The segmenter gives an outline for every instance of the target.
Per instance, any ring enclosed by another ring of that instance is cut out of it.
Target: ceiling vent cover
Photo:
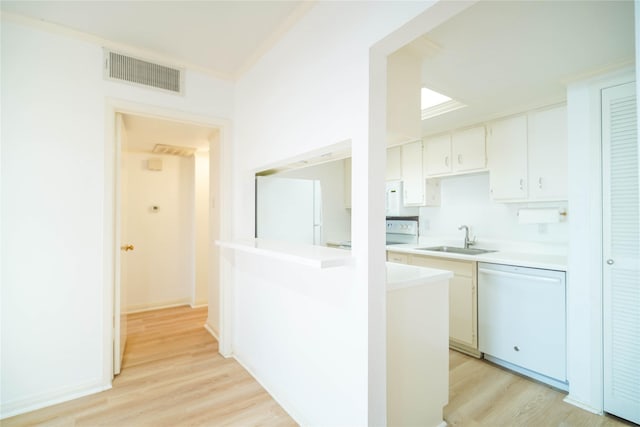
[[[197,149],[192,147],[177,146],[161,144],[156,144],[152,152],[158,154],[174,155],[177,156],[188,157],[193,156]]]
[[[111,51],[105,50],[106,61],[105,77],[111,80],[123,81],[139,85],[165,90],[173,93],[182,94],[182,70],[161,65]]]

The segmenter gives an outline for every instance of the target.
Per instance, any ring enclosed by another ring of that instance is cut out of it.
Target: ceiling
[[[422,60],[422,84],[469,106],[422,122],[423,135],[429,135],[459,127],[480,123],[487,120],[566,100],[567,83],[625,65],[634,65],[634,18],[633,1],[481,1],[413,42],[405,48]]]
[[[310,1],[89,1],[9,1],[1,0],[0,7],[3,11],[62,26],[103,39],[108,44],[116,44],[164,58],[179,65],[203,70],[223,78],[234,79],[254,63],[314,4]]]
[[[151,152],[156,144],[160,144],[184,147],[190,147],[195,148],[199,151],[209,151],[209,142],[220,132],[216,129],[190,124],[128,114],[123,114],[123,120],[127,137],[127,144],[126,151],[133,152]]]

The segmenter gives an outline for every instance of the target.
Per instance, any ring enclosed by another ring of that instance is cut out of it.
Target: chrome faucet
[[[465,229],[464,248],[469,248],[469,246],[474,245],[476,241],[476,240],[475,236],[472,241],[469,237],[469,227],[466,225],[462,225],[457,229],[460,230]]]

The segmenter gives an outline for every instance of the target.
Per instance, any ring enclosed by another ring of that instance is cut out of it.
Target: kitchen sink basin
[[[488,253],[492,252],[496,252],[495,250],[491,250],[476,248],[466,248],[447,246],[435,246],[437,247],[415,248],[418,250],[430,251],[452,253],[459,254],[472,255],[476,255]]]

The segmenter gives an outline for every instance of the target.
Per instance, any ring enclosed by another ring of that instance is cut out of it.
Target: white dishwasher
[[[569,387],[566,378],[566,312],[565,271],[560,271],[487,263],[478,263],[478,328],[479,350],[485,353],[485,358],[493,362],[566,391]]]

